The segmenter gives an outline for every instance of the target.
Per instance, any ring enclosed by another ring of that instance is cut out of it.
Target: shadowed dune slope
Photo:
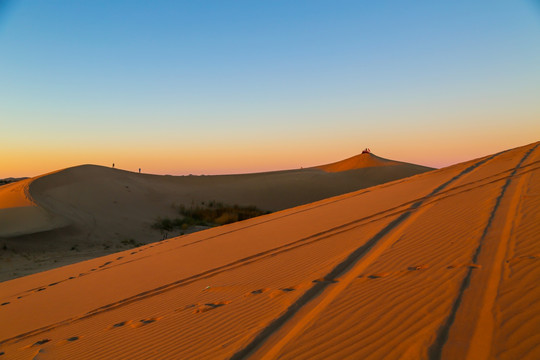
[[[253,205],[264,210],[274,211],[300,205],[431,170],[427,167],[384,160],[380,165],[378,160],[367,160],[363,163],[378,163],[379,168],[374,170],[373,165],[361,167],[348,166],[336,171],[333,163],[319,168],[331,167],[333,173],[327,173],[316,168],[249,174],[214,176],[164,176],[141,174],[93,165],[84,165],[66,169],[0,187],[0,209],[6,212],[16,207],[37,207],[54,217],[64,219],[54,227],[71,225],[77,230],[84,232],[86,237],[101,241],[101,237],[122,231],[120,224],[129,221],[131,226],[142,223],[146,225],[157,217],[171,215],[171,205],[199,203],[214,200],[230,204]],[[0,237],[8,237],[35,233],[32,221],[20,217],[17,232],[8,232],[0,227]],[[361,154],[362,158],[381,159],[371,154]],[[345,160],[343,164],[348,165],[349,160]],[[126,237],[134,235],[129,232]]]
[[[427,173],[240,222],[187,235],[9,281],[0,284],[0,323],[10,325],[0,327],[0,352],[8,359],[94,359],[103,358],[126,359],[277,359],[540,359],[540,287],[540,143],[536,143]]]
[[[410,164],[403,164],[398,166],[388,166],[364,168],[349,171],[328,173],[317,168],[236,175],[210,176],[162,176],[136,173],[93,165],[84,165],[66,169],[0,187],[0,245],[12,250],[5,266],[0,266],[0,281],[65,264],[72,258],[78,261],[85,253],[90,257],[113,252],[125,247],[122,243],[144,244],[179,235],[184,231],[179,228],[167,233],[161,233],[151,227],[158,217],[174,219],[179,216],[176,206],[215,201],[231,205],[255,206],[264,211],[277,211],[432,170],[426,167]],[[16,257],[22,253],[26,258]]]

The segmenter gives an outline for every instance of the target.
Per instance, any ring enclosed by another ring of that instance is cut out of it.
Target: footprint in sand
[[[0,305],[0,306],[4,306],[10,304],[10,302],[5,302],[1,304]]]
[[[122,256],[118,257],[117,256],[116,260],[119,260],[123,258]]]
[[[78,336],[74,336],[72,337],[71,337],[67,339],[66,340],[70,342],[72,342],[78,340],[79,338]]]
[[[410,271],[415,271],[427,269],[429,268],[429,265],[424,264],[422,265],[413,266],[406,268]]]
[[[280,290],[284,292],[291,292],[297,290],[294,288],[291,287],[287,288],[282,288],[278,290]]]
[[[38,341],[31,345],[31,347],[42,345],[46,343],[51,341],[51,339],[45,338],[47,339],[43,339]]]
[[[123,321],[118,323],[117,323],[109,327],[109,329],[112,329],[121,327],[127,324],[129,322],[127,321]]]
[[[192,305],[188,305],[181,308],[176,309],[175,311],[182,311],[188,309],[193,308],[197,306],[196,304],[190,304]]]
[[[374,279],[383,278],[388,276],[392,273],[386,272],[382,273],[373,274],[366,277],[370,279]]]
[[[244,297],[246,297],[261,294],[270,290],[271,289],[266,288],[262,288],[250,292],[244,295]]]
[[[147,325],[157,321],[161,319],[161,317],[152,317],[154,318],[150,318],[142,319],[136,322],[132,322],[130,326],[134,328],[139,328],[139,327]]]
[[[221,301],[212,303],[207,303],[200,305],[198,305],[197,309],[194,310],[194,313],[203,313],[223,306],[230,303],[232,301]]]
[[[270,298],[273,298],[278,297],[287,293],[295,291],[298,288],[296,287],[288,287],[286,288],[281,288],[271,292],[269,295]]]

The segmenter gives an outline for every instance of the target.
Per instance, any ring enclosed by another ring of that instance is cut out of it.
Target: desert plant
[[[222,225],[244,220],[258,216],[270,213],[269,211],[264,211],[252,206],[228,205],[212,200],[213,201],[203,202],[199,205],[195,205],[194,202],[188,207],[181,205],[176,208],[181,217],[173,219],[165,218],[158,218],[154,224],[152,224],[152,228],[159,230],[163,233],[177,228],[179,229],[186,230],[194,226],[215,226]]]

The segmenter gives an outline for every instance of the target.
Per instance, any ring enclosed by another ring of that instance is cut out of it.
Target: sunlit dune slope
[[[315,167],[327,172],[337,172],[346,171],[365,168],[376,167],[396,166],[413,165],[405,163],[386,159],[385,159],[368,152],[366,152],[344,160],[326,165],[319,166]]]
[[[31,233],[38,233],[64,226],[66,223],[62,218],[47,211],[35,203],[29,193],[29,187],[32,182],[30,178],[18,182],[0,186],[0,237],[11,237]]]
[[[0,323],[10,325],[0,327],[0,352],[8,359],[103,359],[245,359],[540,359],[540,287],[540,143],[536,143],[424,174],[221,227],[211,229],[6,282],[0,284]]]

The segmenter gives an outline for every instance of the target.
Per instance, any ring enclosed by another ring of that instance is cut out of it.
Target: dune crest
[[[0,327],[0,350],[9,359],[27,359],[37,355],[45,359],[85,359],[108,358],[150,359],[174,358],[265,359],[383,359],[394,358],[423,359],[540,359],[540,344],[537,336],[540,319],[540,265],[540,142],[460,164],[240,222],[152,244],[9,281],[0,284],[0,323],[11,325]]]
[[[360,154],[346,159],[338,162],[328,164],[314,167],[322,170],[326,172],[338,172],[374,167],[392,166],[401,165],[405,165],[406,163],[385,159],[377,156],[369,152],[364,152]]]

